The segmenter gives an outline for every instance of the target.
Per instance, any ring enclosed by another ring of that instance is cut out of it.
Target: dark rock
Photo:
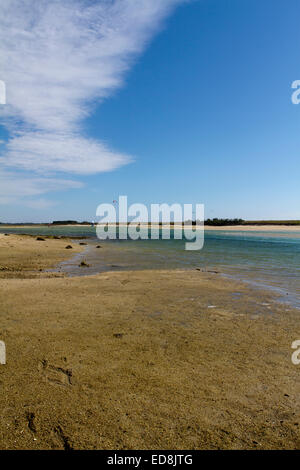
[[[39,241],[45,241],[45,239],[41,237],[37,237],[36,240]]]
[[[78,266],[83,267],[88,267],[91,266],[84,261],[81,261],[80,265]]]
[[[68,249],[72,249],[74,248],[70,245],[68,245],[64,248]]]

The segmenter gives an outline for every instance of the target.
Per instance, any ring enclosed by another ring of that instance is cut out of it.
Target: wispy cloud
[[[77,134],[73,134],[61,132],[25,132],[11,139],[7,146],[6,161],[6,165],[15,166],[19,168],[28,169],[41,173],[54,171],[59,172],[68,172],[80,174],[89,174],[114,170],[116,168],[129,162],[130,158],[125,155],[109,150],[104,144],[93,139],[84,138]]]
[[[13,172],[0,170],[0,204],[11,204],[17,201],[22,200],[25,205],[32,204],[32,198],[36,196],[56,190],[76,189],[84,186],[79,182],[77,181],[54,178],[48,178],[26,175]]]
[[[124,76],[138,54],[142,52],[148,42],[161,25],[162,21],[176,5],[186,0],[0,0],[0,78],[7,83],[7,105],[1,108],[0,117],[10,133],[10,140],[0,154],[1,167],[21,169],[41,174],[58,173],[89,174],[113,170],[132,161],[130,156],[110,149],[104,143],[85,137],[82,131],[82,122],[102,100],[123,84]],[[74,187],[75,182],[56,178],[37,178],[26,179],[21,193],[40,194],[53,188]],[[5,196],[5,189],[11,194],[20,191],[17,178],[10,173],[2,173],[2,180],[0,175],[0,198]]]

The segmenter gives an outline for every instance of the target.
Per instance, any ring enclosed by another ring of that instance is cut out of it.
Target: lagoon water
[[[96,237],[96,228],[87,226],[39,226],[25,227],[10,227],[0,228],[0,232],[11,233],[24,233],[38,235],[59,235],[85,237],[91,238],[89,244],[93,246],[100,243],[112,249],[103,251],[94,249],[87,251],[85,255],[91,265],[90,274],[104,270],[133,269],[154,269],[198,268],[210,270],[215,270],[232,277],[250,282],[259,287],[266,287],[274,289],[295,306],[300,307],[300,230],[291,232],[259,231],[212,231],[206,230],[203,250],[196,251],[185,251],[185,240],[174,239],[174,231],[170,240],[109,240],[100,242]],[[70,274],[75,274],[78,264],[68,264],[64,265]]]

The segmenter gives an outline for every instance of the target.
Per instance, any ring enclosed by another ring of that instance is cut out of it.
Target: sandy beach
[[[241,231],[250,232],[254,231],[275,232],[300,232],[300,225],[238,225],[234,226],[205,226],[205,230],[230,231]]]
[[[236,231],[251,232],[255,231],[272,232],[300,232],[300,225],[244,225],[237,225],[235,226],[205,226],[205,230],[229,231]]]
[[[251,288],[245,284],[226,279],[217,273],[196,270],[109,272],[91,276],[69,278],[59,273],[44,271],[83,250],[74,240],[44,238],[42,242],[31,236],[0,235],[0,340],[5,342],[7,350],[7,365],[0,365],[0,449],[294,449],[300,447],[299,367],[291,363],[291,343],[299,337],[299,311],[279,302],[271,292]]]

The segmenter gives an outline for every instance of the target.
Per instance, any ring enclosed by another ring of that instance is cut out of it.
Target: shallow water
[[[99,241],[96,237],[96,229],[88,226],[80,227],[44,227],[0,228],[0,232],[13,233],[23,233],[45,235],[60,235],[90,237],[90,246],[84,254],[85,259],[92,266],[87,270],[78,267],[77,260],[61,264],[61,269],[72,274],[89,274],[101,271],[127,269],[149,269],[197,268],[219,271],[227,275],[250,282],[260,287],[268,287],[274,289],[284,297],[288,297],[293,304],[300,307],[300,231],[284,232],[241,231],[237,232],[227,231],[205,231],[205,240],[203,249],[199,251],[185,251],[185,240],[139,240],[135,241],[123,240]],[[108,250],[95,249],[96,243],[112,249]]]

